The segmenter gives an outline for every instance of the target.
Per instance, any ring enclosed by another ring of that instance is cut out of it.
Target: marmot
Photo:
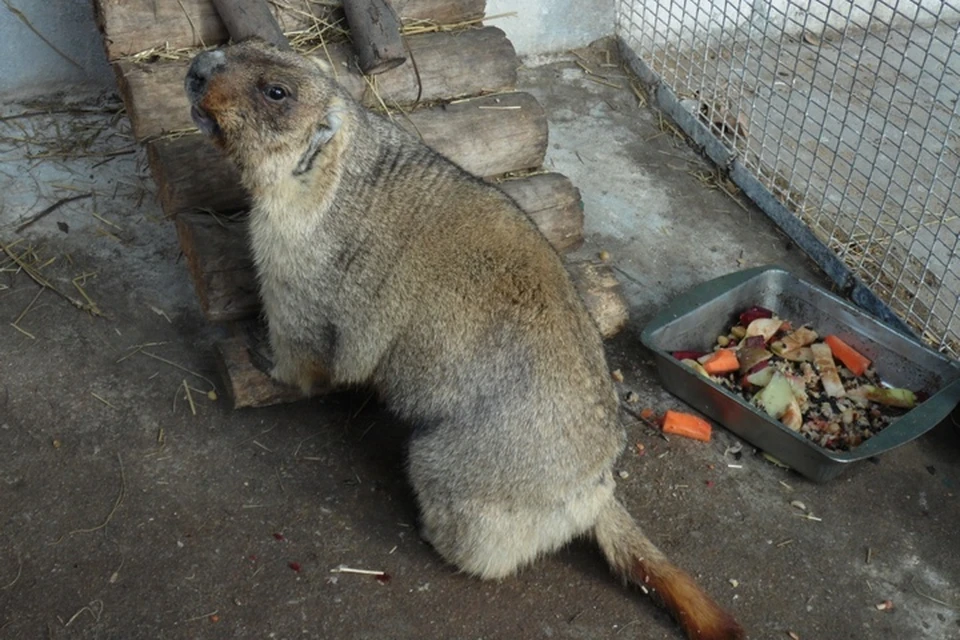
[[[625,446],[625,434],[599,334],[557,255],[523,211],[503,191],[471,175],[383,117],[361,107],[336,81],[327,63],[250,41],[197,54],[184,81],[197,126],[234,161],[252,198],[249,233],[267,323],[276,379],[309,391],[317,386],[372,385],[390,410],[413,426],[406,465],[420,511],[421,534],[444,558],[464,572],[486,579],[501,579],[579,536],[593,536],[616,573],[658,597],[692,639],[741,639],[742,628],[648,540],[614,494],[613,465]]]

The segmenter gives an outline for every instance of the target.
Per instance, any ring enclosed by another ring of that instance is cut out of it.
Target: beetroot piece
[[[752,389],[756,387],[765,387],[771,380],[777,369],[770,366],[769,359],[758,363],[748,370],[741,380],[741,385],[747,389]]]
[[[770,366],[769,360],[764,360],[759,362],[750,368],[746,373],[746,375],[750,375],[758,372]]]
[[[766,349],[766,339],[761,335],[756,336],[752,336],[745,338],[743,344],[741,348],[746,349]]]
[[[758,306],[754,306],[749,308],[740,314],[739,319],[740,325],[747,327],[754,320],[763,318],[764,319],[772,318],[773,314],[771,310]]]
[[[678,360],[697,360],[707,354],[707,352],[702,351],[684,350],[679,351],[675,351],[671,354]]]

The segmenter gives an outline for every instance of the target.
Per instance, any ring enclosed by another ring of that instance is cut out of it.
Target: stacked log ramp
[[[267,6],[294,49],[328,59],[340,81],[360,102],[373,109],[387,112],[394,121],[467,170],[499,184],[528,213],[553,246],[564,254],[582,243],[583,211],[579,192],[566,176],[541,170],[549,137],[545,112],[532,95],[516,90],[518,59],[511,43],[499,28],[484,25],[485,0],[392,0],[401,22],[406,62],[372,76],[360,73],[342,9],[328,0],[270,0]],[[298,393],[273,383],[264,372],[269,362],[258,317],[259,301],[243,223],[249,201],[232,166],[194,128],[182,83],[192,55],[200,49],[228,41],[230,30],[221,18],[214,0],[96,0],[99,24],[136,139],[144,145],[162,209],[174,222],[204,316],[211,322],[229,325],[231,337],[219,344],[216,357],[235,408],[267,405],[298,400]],[[567,267],[605,338],[616,334],[626,321],[626,308],[611,270],[603,263],[567,261]]]

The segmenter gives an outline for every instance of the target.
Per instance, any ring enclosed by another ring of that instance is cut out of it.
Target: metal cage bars
[[[711,154],[724,164],[737,163],[761,184],[766,193],[755,199],[777,203],[779,222],[798,228],[784,217],[784,208],[811,232],[801,244],[843,285],[877,314],[911,330],[939,349],[960,357],[960,195],[956,181],[960,170],[960,29],[960,0],[772,0],[764,4],[745,0],[620,0],[616,30],[622,44],[633,53],[643,75],[670,91],[660,103],[679,106],[675,115],[692,127],[706,127],[725,150]],[[807,246],[813,238],[821,247]]]

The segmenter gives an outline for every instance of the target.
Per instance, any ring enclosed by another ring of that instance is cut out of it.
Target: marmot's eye
[[[264,90],[264,94],[270,101],[279,102],[288,97],[288,91],[280,85],[269,85]]]

